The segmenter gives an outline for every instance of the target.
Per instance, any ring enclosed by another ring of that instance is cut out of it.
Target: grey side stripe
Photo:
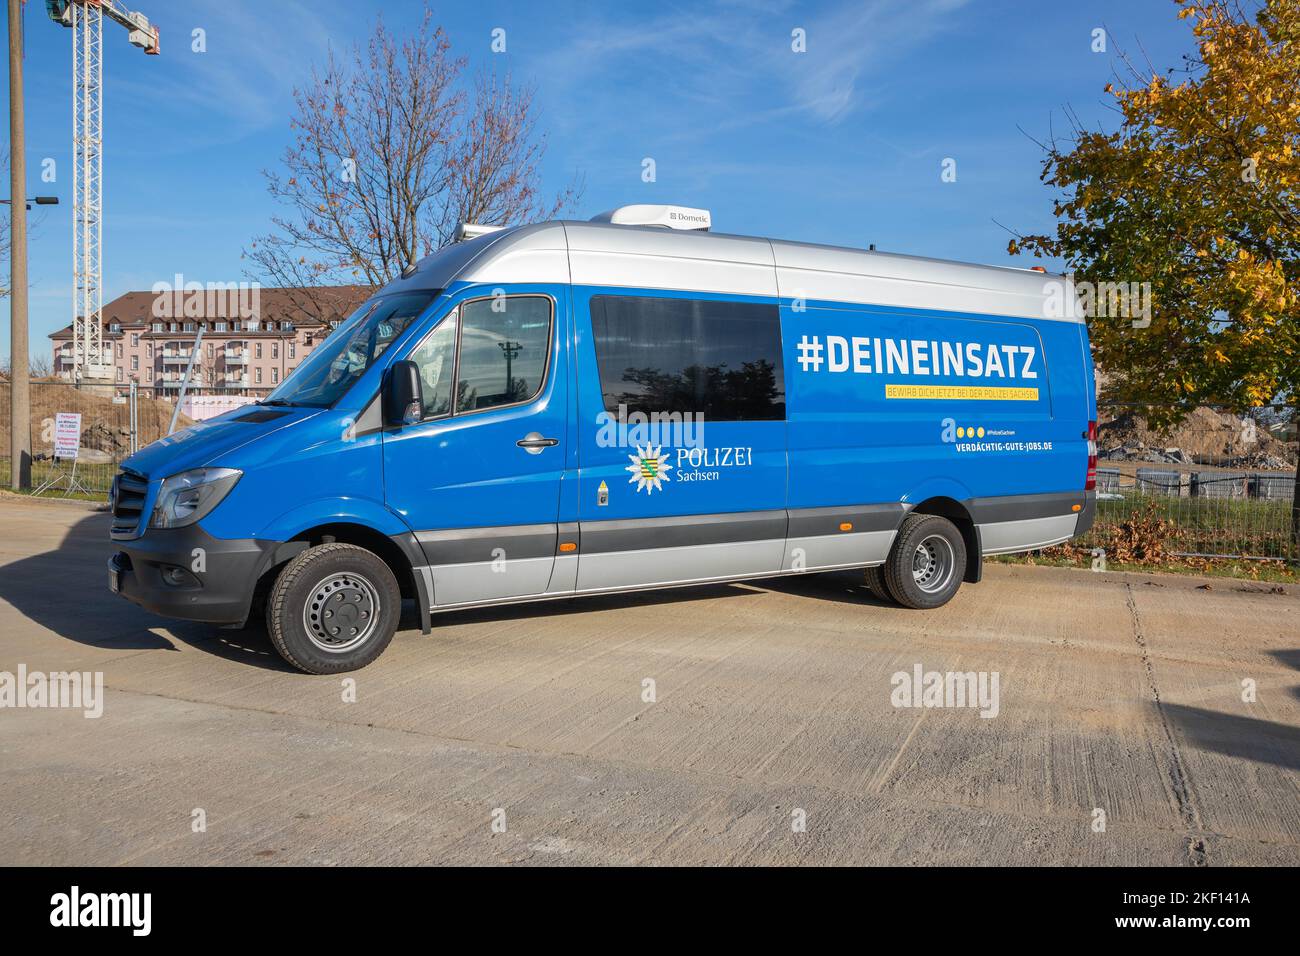
[[[797,538],[838,535],[842,533],[840,525],[846,522],[852,524],[852,532],[895,531],[907,513],[907,508],[901,503],[880,504],[799,509],[789,511],[789,524],[788,537]]]
[[[1084,505],[1086,496],[1081,488],[1077,491],[992,497],[972,498],[963,502],[976,524],[986,524],[1076,514],[1071,510],[1073,505]]]
[[[896,531],[910,508],[901,502],[798,509],[590,521],[455,529],[417,532],[415,536],[432,566],[468,564],[493,561],[495,549],[503,549],[510,560],[556,557],[560,540],[578,542],[575,556],[754,542],[789,540],[807,543],[808,539],[844,537],[841,525],[849,522],[853,535]],[[1088,500],[1081,491],[967,499],[963,503],[978,526],[1078,515],[1071,508]]]
[[[777,510],[723,514],[671,516],[655,518],[581,522],[581,553],[590,554],[780,539],[786,536],[787,511]]]
[[[557,524],[534,524],[530,525],[502,526],[417,532],[416,537],[423,549],[430,565],[460,564],[493,561],[493,549],[502,548],[511,560],[550,557],[557,553]]]

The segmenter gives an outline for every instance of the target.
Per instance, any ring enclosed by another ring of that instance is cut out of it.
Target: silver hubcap
[[[377,589],[365,578],[352,572],[339,572],[326,577],[315,586],[303,612],[305,630],[312,643],[321,650],[332,653],[339,653],[353,649],[368,640],[377,627],[380,606]]]
[[[912,563],[912,571],[915,583],[922,591],[932,594],[943,590],[949,583],[953,573],[955,560],[951,545],[945,538],[939,535],[932,535],[921,541],[914,552]]]

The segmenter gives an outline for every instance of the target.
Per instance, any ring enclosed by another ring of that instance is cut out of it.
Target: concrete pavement
[[[73,709],[0,709],[0,864],[818,863],[1239,865],[1300,863],[1300,594],[1239,582],[996,565],[943,609],[921,613],[883,605],[848,573],[447,614],[423,637],[408,605],[403,629],[377,664],[344,678],[305,676],[286,669],[259,631],[225,631],[156,619],[106,589],[107,517],[75,506],[0,499],[0,671],[102,671],[106,686],[103,717],[89,720]],[[922,671],[998,674],[996,717],[970,707],[900,707],[898,690],[919,664]],[[1243,701],[1243,681],[1254,681],[1254,702]]]

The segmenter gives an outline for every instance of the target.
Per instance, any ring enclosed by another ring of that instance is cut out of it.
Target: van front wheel
[[[959,530],[947,519],[937,515],[913,514],[904,519],[884,567],[885,582],[892,597],[905,607],[920,609],[936,608],[948,602],[958,590],[965,574],[966,552],[964,540]]]
[[[275,648],[289,664],[311,674],[333,674],[359,669],[374,661],[391,642],[400,614],[400,590],[388,564],[369,551],[350,544],[331,543],[307,548],[285,566],[277,578],[267,599],[266,621],[268,633]]]

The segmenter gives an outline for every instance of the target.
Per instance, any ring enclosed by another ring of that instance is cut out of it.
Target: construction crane
[[[158,29],[143,14],[125,9],[117,0],[45,0],[49,18],[72,29],[73,109],[73,250],[74,281],[73,312],[73,381],[111,381],[111,357],[104,352],[102,313],[102,174],[103,62],[102,29],[104,17],[128,29],[128,42],[153,56],[160,52]]]

